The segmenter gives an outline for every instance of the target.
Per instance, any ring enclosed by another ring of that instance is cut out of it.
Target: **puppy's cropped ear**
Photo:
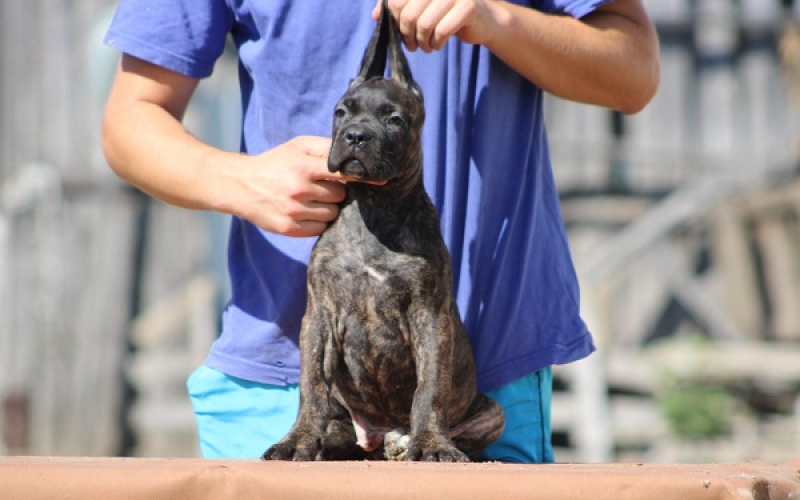
[[[413,79],[411,71],[406,57],[402,47],[402,40],[399,29],[395,20],[390,14],[388,22],[389,26],[388,54],[389,64],[391,78],[399,82],[405,86],[421,99],[422,95],[421,89]],[[386,4],[386,0],[383,3],[383,8],[388,11]]]
[[[360,70],[357,78],[350,83],[351,87],[359,84],[373,77],[383,77],[386,69],[387,54],[387,50],[389,43],[392,17],[387,5],[387,1],[383,0],[381,10],[381,15],[363,57]]]

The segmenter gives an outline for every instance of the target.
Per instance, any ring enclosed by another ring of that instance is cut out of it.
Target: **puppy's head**
[[[402,50],[399,31],[384,1],[380,20],[365,53],[358,77],[352,82],[334,110],[333,137],[328,166],[331,172],[339,171],[349,176],[360,180],[380,182],[416,176],[416,172],[408,172],[409,168],[419,170],[421,161],[421,134],[424,117],[424,108],[421,90],[413,80],[406,58]],[[391,77],[383,77],[388,56]]]
[[[421,99],[412,91],[395,80],[375,77],[351,87],[340,100],[334,111],[333,138],[328,165],[331,172],[339,171],[348,176],[361,180],[382,182],[410,174],[403,169],[419,168],[422,126],[424,119],[424,110]]]

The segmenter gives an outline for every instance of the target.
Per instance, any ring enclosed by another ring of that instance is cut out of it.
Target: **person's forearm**
[[[106,112],[103,135],[103,149],[109,164],[118,175],[146,193],[165,202],[185,208],[226,211],[224,204],[216,192],[214,179],[221,165],[237,160],[239,154],[220,151],[203,143],[188,133],[180,122],[160,106],[142,102],[114,103]],[[217,168],[208,168],[213,164]]]
[[[652,97],[658,85],[659,73],[657,39],[649,23],[637,23],[636,19],[600,10],[580,20],[565,16],[556,16],[506,2],[491,2],[494,15],[500,27],[485,45],[497,56],[522,75],[546,91],[563,98],[612,108],[627,113],[637,113]]]
[[[186,208],[223,212],[246,219],[264,230],[290,236],[318,236],[338,214],[338,205],[345,197],[344,182],[355,180],[328,170],[327,161],[330,139],[310,136],[295,137],[258,155],[249,155],[222,151],[198,140],[185,130],[181,120],[197,84],[196,80],[123,54],[122,63],[115,79],[105,111],[103,126],[103,148],[108,163],[118,175],[146,193],[167,203]]]

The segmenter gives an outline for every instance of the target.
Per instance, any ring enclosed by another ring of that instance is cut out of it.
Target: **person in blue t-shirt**
[[[305,304],[305,268],[315,239],[337,215],[347,178],[326,170],[334,105],[356,73],[381,6],[374,0],[181,0],[121,0],[105,42],[123,53],[104,116],[103,145],[107,161],[118,175],[156,198],[181,207],[217,211],[232,215],[228,249],[232,297],[223,313],[221,333],[204,364],[190,376],[188,384],[204,457],[256,458],[289,430],[298,409],[299,357],[297,339]],[[425,96],[426,120],[423,138],[425,185],[439,211],[443,235],[451,254],[458,305],[475,352],[479,388],[502,404],[508,421],[504,434],[485,451],[485,459],[527,463],[553,461],[550,434],[551,366],[581,359],[595,350],[591,336],[579,313],[578,287],[561,217],[542,116],[543,92],[632,114],[643,108],[659,86],[658,38],[640,0],[389,0],[389,8],[400,25],[413,73]],[[201,142],[186,131],[180,122],[199,80],[210,75],[229,36],[237,49],[243,112],[241,153],[224,152]]]

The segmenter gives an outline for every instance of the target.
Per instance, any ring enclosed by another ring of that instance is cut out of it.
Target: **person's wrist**
[[[513,21],[513,15],[508,3],[502,0],[486,0],[485,4],[488,14],[487,26],[485,32],[485,38],[481,43],[491,50],[503,35],[506,31],[510,29]]]
[[[237,216],[241,215],[237,206],[238,198],[235,193],[235,173],[240,170],[240,164],[250,159],[247,155],[240,153],[227,152],[216,150],[211,150],[204,156],[198,171],[198,183],[204,197],[204,203],[209,210]]]

